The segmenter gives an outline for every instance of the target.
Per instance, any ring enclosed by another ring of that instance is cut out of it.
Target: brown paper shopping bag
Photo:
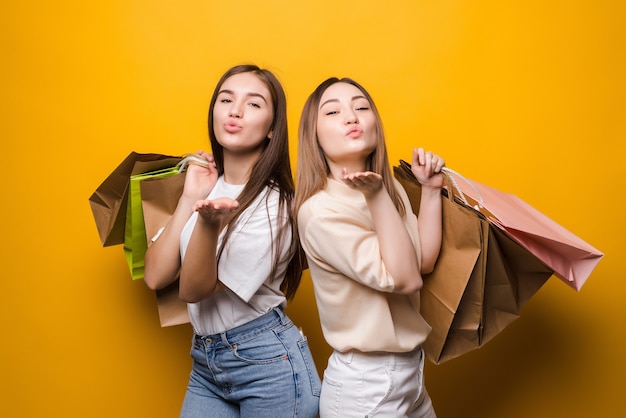
[[[178,288],[179,283],[178,280],[165,288],[157,290],[156,294],[158,313],[161,327],[167,327],[185,324],[190,322],[188,314],[187,304],[178,298],[179,293]]]
[[[144,220],[147,238],[150,239],[156,235],[161,228],[165,226],[175,211],[184,186],[185,172],[171,177],[145,180],[140,183]],[[156,292],[157,304],[161,327],[180,325],[189,322],[187,304],[178,298],[178,280],[171,285]]]
[[[205,166],[209,163],[196,155],[174,156],[159,154],[144,154],[131,152],[105,180],[92,195],[89,200],[103,246],[115,245],[125,243],[125,234],[130,182],[132,176],[142,173],[149,173],[176,166],[180,173],[166,178],[154,178],[139,181],[141,203],[143,214],[142,222],[146,228],[145,239],[152,238],[160,227],[165,224],[174,212],[184,184],[184,174],[187,164],[196,164]],[[160,321],[162,326],[169,326],[189,322],[186,304],[178,299],[178,283],[176,282],[170,286],[156,292]]]
[[[489,223],[483,215],[454,196],[454,191],[451,187],[452,193],[442,190],[442,209],[443,223],[442,248],[433,272],[425,277],[424,285],[421,291],[421,314],[432,327],[432,331],[423,346],[428,359],[438,364],[456,357],[482,346],[494,337],[519,316],[521,308],[553,273],[531,254]],[[394,167],[395,176],[409,194],[414,213],[418,213],[421,188],[412,174],[408,163],[401,161],[400,166]]]
[[[178,175],[180,171],[178,166],[172,166],[166,168],[139,174],[131,175],[128,196],[128,200],[126,216],[125,230],[124,251],[131,276],[133,280],[143,279],[144,275],[144,259],[148,244],[143,213],[143,204],[140,185],[149,179],[162,178]]]
[[[167,155],[150,153],[146,154],[131,152],[109,175],[100,185],[90,197],[89,201],[96,224],[97,229],[103,246],[110,246],[124,243],[127,205],[128,201],[128,192],[130,176],[134,174],[147,172],[175,165],[182,158]]]

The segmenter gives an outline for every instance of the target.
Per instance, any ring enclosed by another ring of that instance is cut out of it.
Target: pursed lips
[[[224,128],[227,132],[232,133],[234,133],[240,131],[242,128],[242,126],[234,122],[230,121],[224,124]]]
[[[351,128],[346,134],[346,136],[349,136],[353,138],[357,138],[361,136],[363,132],[360,128],[353,127],[355,128]]]

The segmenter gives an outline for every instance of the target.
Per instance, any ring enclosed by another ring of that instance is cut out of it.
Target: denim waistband
[[[193,339],[197,342],[202,342],[209,345],[218,343],[222,343],[228,345],[247,340],[258,334],[274,327],[279,324],[286,325],[290,325],[291,321],[280,306],[276,306],[266,313],[246,323],[221,333],[204,336],[195,334]]]

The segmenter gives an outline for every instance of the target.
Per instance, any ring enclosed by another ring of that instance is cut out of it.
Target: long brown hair
[[[384,186],[389,194],[396,208],[401,215],[405,215],[405,209],[401,199],[394,186],[392,173],[389,165],[384,133],[380,115],[370,94],[357,82],[349,78],[340,78],[332,77],[321,83],[308,98],[303,108],[299,126],[299,142],[297,166],[297,186],[295,195],[294,214],[297,219],[297,214],[303,203],[317,192],[325,188],[330,169],[323,151],[319,144],[317,134],[317,122],[321,98],[325,91],[332,85],[338,83],[348,83],[358,88],[369,102],[376,118],[377,138],[377,146],[368,159],[366,169],[382,176]]]
[[[273,118],[271,126],[272,138],[265,138],[261,155],[252,168],[249,178],[237,200],[240,205],[236,211],[225,219],[226,230],[217,257],[219,263],[222,253],[239,217],[263,191],[267,186],[279,191],[279,214],[287,213],[289,217],[288,222],[279,226],[278,232],[271,231],[274,239],[272,247],[273,257],[271,275],[275,280],[281,257],[281,250],[288,239],[292,237],[288,255],[290,260],[281,288],[288,300],[293,298],[300,282],[303,267],[297,237],[296,221],[293,215],[292,206],[295,190],[290,162],[287,119],[286,96],[281,84],[273,73],[254,65],[238,65],[225,72],[217,83],[210,103],[208,117],[208,128],[211,147],[219,175],[224,173],[223,147],[218,143],[213,126],[213,110],[219,93],[224,82],[233,75],[244,73],[254,73],[267,87],[271,96],[273,108]]]

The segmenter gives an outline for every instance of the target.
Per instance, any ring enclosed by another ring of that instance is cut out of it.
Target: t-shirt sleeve
[[[353,215],[327,209],[318,210],[303,206],[298,219],[302,245],[308,257],[312,258],[320,268],[328,268],[367,286],[380,291],[393,292],[395,284],[382,259],[377,236],[374,230],[368,225],[356,219]]]
[[[286,214],[279,214],[278,208],[279,204],[277,193],[270,193],[268,200],[264,196],[256,201],[242,214],[223,251],[218,269],[218,279],[227,287],[247,303],[257,291],[270,276],[275,257],[272,247],[280,228],[287,220]],[[289,240],[285,240],[285,248],[279,249],[284,255]],[[279,269],[278,273],[282,275],[284,269]],[[277,281],[283,278],[278,276]]]

